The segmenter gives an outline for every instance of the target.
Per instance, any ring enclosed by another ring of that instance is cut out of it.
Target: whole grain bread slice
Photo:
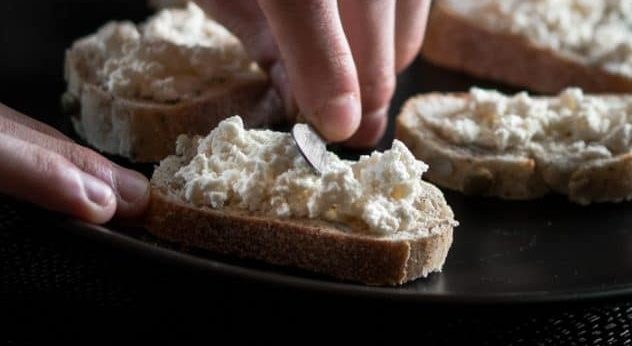
[[[408,100],[396,120],[396,137],[406,144],[415,156],[428,163],[430,167],[425,176],[428,180],[445,187],[473,195],[495,196],[500,198],[521,200],[537,198],[551,192],[567,194],[572,201],[582,204],[588,204],[594,202],[618,202],[632,199],[632,149],[606,159],[598,159],[576,162],[569,156],[565,156],[563,151],[554,155],[544,150],[529,150],[523,148],[501,151],[475,146],[458,145],[440,135],[428,122],[428,117],[447,116],[463,108],[469,95],[462,93],[445,94],[433,93],[414,97]],[[618,96],[602,96],[605,98]]]
[[[62,104],[65,114],[71,117],[72,123],[77,134],[90,145],[102,152],[122,156],[136,162],[156,162],[170,154],[178,135],[183,134],[206,134],[226,117],[236,114],[243,115],[249,126],[257,127],[282,121],[284,112],[280,98],[273,89],[266,74],[257,68],[228,78],[209,83],[200,95],[190,98],[183,98],[173,102],[165,102],[149,99],[131,98],[113,95],[98,83],[97,72],[100,65],[99,48],[95,42],[95,35],[91,35],[77,41],[67,50],[65,58],[65,76],[68,88],[62,97]]]
[[[557,51],[534,44],[529,38],[508,32],[482,24],[479,18],[470,15],[468,7],[477,6],[478,0],[444,0],[435,2],[431,12],[421,55],[434,64],[451,69],[465,72],[480,78],[490,79],[544,93],[557,93],[567,87],[578,86],[588,92],[610,92],[615,93],[632,91],[632,78],[610,72],[596,65],[591,65]]]
[[[430,184],[424,183],[430,191],[446,218],[429,225],[429,232],[420,233],[419,237],[382,236],[356,230],[362,225],[346,225],[310,219],[280,219],[234,208],[213,209],[196,207],[177,196],[183,182],[174,178],[174,174],[185,161],[181,156],[170,156],[156,169],[152,178],[151,200],[146,219],[146,228],[157,237],[218,253],[259,260],[278,265],[297,268],[324,274],[339,279],[373,285],[398,285],[441,270],[453,239],[453,225],[452,212],[438,189]]]

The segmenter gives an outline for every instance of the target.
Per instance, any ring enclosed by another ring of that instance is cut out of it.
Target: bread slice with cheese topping
[[[579,88],[571,88],[554,97],[532,97],[524,92],[511,96],[492,91],[473,88],[469,93],[419,95],[408,100],[397,119],[396,137],[408,145],[416,156],[429,164],[428,179],[442,186],[469,194],[493,196],[509,199],[533,199],[551,192],[567,194],[572,201],[582,204],[594,202],[617,202],[632,199],[632,95],[585,95]]]
[[[240,41],[219,24],[207,17],[199,7],[190,2],[186,8],[164,9],[141,25],[125,22],[110,22],[93,34],[79,40],[66,52],[65,71],[67,90],[62,99],[66,113],[70,114],[76,132],[91,145],[102,152],[123,156],[137,162],[156,162],[169,154],[178,134],[205,134],[228,114],[243,113],[251,126],[262,125],[282,119],[271,119],[271,115],[281,115],[281,103],[276,93],[272,91],[267,77],[248,57]]]
[[[443,0],[435,2],[431,12],[421,55],[434,64],[474,75],[543,93],[557,93],[567,87],[578,86],[589,92],[603,92],[616,93],[632,91],[632,3],[628,0],[464,0]]]
[[[396,141],[391,150],[362,157],[356,162],[342,160],[329,152],[327,169],[319,176],[305,162],[289,134],[263,130],[245,130],[241,119],[233,117],[225,120],[205,138],[183,136],[178,139],[177,153],[164,159],[156,169],[151,180],[151,199],[145,227],[156,236],[175,242],[220,253],[316,272],[339,279],[374,285],[398,285],[441,270],[452,242],[453,230],[457,223],[440,190],[420,178],[427,166],[414,158],[401,142]]]

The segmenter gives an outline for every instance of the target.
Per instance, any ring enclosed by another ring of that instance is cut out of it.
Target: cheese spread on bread
[[[475,11],[477,18],[481,18],[490,26],[525,36],[535,43],[603,67],[610,72],[632,77],[632,1],[628,0],[533,0],[529,1],[517,0],[482,0]]]
[[[142,25],[137,26],[130,22],[111,22],[105,25],[95,34],[83,40],[83,49],[90,50],[92,67],[86,70],[95,71],[92,82],[101,86],[113,95],[130,98],[146,99],[162,102],[173,102],[198,96],[211,85],[241,74],[246,74],[256,68],[255,64],[249,59],[240,41],[222,26],[206,16],[202,10],[190,2],[186,8],[163,10],[151,17]]]
[[[343,160],[329,151],[327,168],[318,176],[305,161],[290,134],[265,130],[244,129],[242,118],[235,116],[222,121],[206,138],[179,136],[176,153],[193,159],[175,174],[185,182],[181,197],[197,206],[204,206],[216,209],[230,207],[242,209],[282,218],[309,218],[344,223],[362,222],[371,232],[379,234],[408,233],[417,235],[424,232],[432,232],[421,225],[441,216],[436,214],[440,208],[433,208],[430,187],[420,179],[429,166],[415,158],[404,144],[396,140],[391,149],[384,152],[375,152],[356,161]],[[191,153],[184,153],[185,149],[196,151]]]
[[[496,91],[472,88],[462,107],[448,116],[428,117],[427,122],[443,137],[454,144],[479,146],[486,149],[499,151],[532,149],[537,146],[548,148],[558,145],[596,158],[601,157],[605,158],[629,151],[632,146],[632,98],[586,96],[579,88],[568,88],[556,97],[544,98],[532,98],[525,91],[512,96],[506,96]]]

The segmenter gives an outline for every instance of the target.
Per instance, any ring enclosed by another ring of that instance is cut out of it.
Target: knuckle
[[[41,172],[45,175],[53,175],[62,169],[61,164],[55,154],[45,152],[42,150],[36,150],[31,154],[33,163],[34,161],[35,169],[40,172]]]
[[[73,190],[80,188],[79,183],[72,166],[65,158],[58,154],[42,150],[36,150],[33,154],[32,158],[36,169],[44,179],[45,179],[51,184],[57,184],[61,185],[65,188]]]
[[[70,155],[70,160],[78,167],[85,172],[103,180],[111,184],[113,183],[113,171],[114,167],[111,162],[93,150],[88,148],[76,145],[72,145],[72,152]]]
[[[106,182],[111,184],[113,181],[113,174],[114,164],[93,150],[76,144],[67,142],[53,148],[56,152],[73,164],[81,170]]]

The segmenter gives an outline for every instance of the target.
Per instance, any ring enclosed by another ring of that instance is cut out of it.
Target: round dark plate
[[[531,202],[509,202],[490,199],[468,198],[455,193],[445,194],[461,224],[455,231],[455,239],[442,273],[435,273],[400,287],[370,287],[352,283],[338,282],[332,279],[301,271],[218,255],[203,251],[190,249],[183,251],[176,245],[154,238],[143,230],[112,226],[104,227],[71,220],[67,224],[68,228],[83,236],[90,236],[162,261],[220,274],[319,291],[426,302],[475,303],[514,303],[563,301],[613,297],[632,293],[632,216],[629,212],[631,204],[583,206],[571,205],[563,197],[553,197]]]
[[[446,191],[446,197],[461,225],[455,229],[454,241],[442,273],[435,273],[400,287],[373,287],[341,282],[315,274],[228,257],[191,249],[184,251],[177,246],[154,238],[143,230],[116,226],[97,226],[74,221],[67,222],[68,229],[171,263],[176,263],[214,273],[226,274],[242,278],[320,291],[423,302],[476,303],[550,302],[602,298],[632,293],[632,203],[601,204],[584,207],[570,203],[564,196],[550,196],[536,201],[504,201],[499,199],[466,197],[458,193]],[[401,76],[391,111],[391,121],[407,97],[419,92],[434,91],[463,91],[474,85],[497,88],[509,92],[516,91],[509,88],[438,69],[418,61]],[[392,120],[388,132],[379,149],[389,148],[393,135]],[[338,152],[347,158],[358,153]],[[135,166],[148,172],[147,167]]]

